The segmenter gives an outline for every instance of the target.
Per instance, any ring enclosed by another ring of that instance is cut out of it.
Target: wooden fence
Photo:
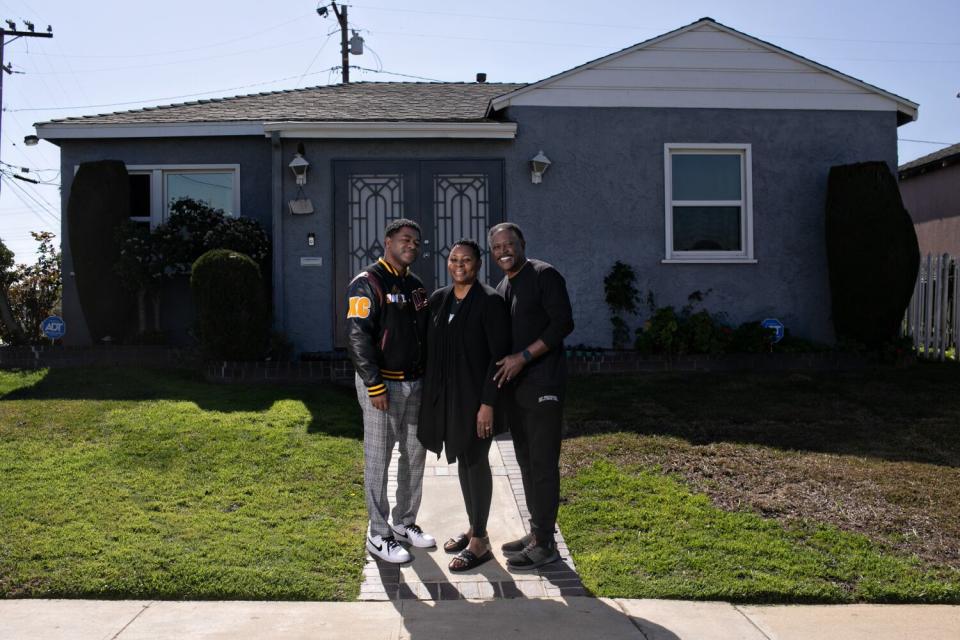
[[[912,298],[905,315],[901,330],[902,335],[912,337],[915,351],[918,357],[944,361],[949,355],[957,361],[957,345],[960,340],[960,303],[958,269],[958,259],[947,254],[929,255],[922,259]]]

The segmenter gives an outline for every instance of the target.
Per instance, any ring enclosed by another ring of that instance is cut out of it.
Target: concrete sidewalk
[[[543,637],[555,640],[598,638],[610,640],[956,640],[960,637],[960,606],[870,605],[824,606],[736,606],[728,604],[651,600],[616,600],[575,597],[439,601],[406,600],[341,603],[265,602],[180,602],[25,600],[0,601],[0,637],[4,640],[138,640],[159,639],[198,640],[267,638],[281,640],[332,639],[453,639],[458,640]]]

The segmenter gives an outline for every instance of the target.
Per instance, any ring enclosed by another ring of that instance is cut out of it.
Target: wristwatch
[[[528,349],[524,349],[521,353],[522,356],[525,362],[528,363],[533,359],[533,357],[531,353]]]

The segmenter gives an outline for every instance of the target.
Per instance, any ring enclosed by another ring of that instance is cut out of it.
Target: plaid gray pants
[[[374,408],[370,401],[366,388],[359,376],[354,376],[358,399],[363,412],[364,432],[364,476],[365,496],[370,524],[370,534],[386,537],[394,535],[387,521],[389,511],[388,494],[388,471],[395,443],[399,443],[396,502],[392,511],[393,524],[411,524],[415,522],[422,496],[422,483],[426,453],[416,436],[421,399],[421,381],[385,381],[388,397],[388,411],[384,412]]]

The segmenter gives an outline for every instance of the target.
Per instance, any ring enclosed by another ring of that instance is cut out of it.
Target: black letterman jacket
[[[402,275],[382,258],[358,274],[348,285],[347,326],[349,355],[356,371],[366,387],[370,398],[382,395],[387,391],[384,380],[406,380],[417,379],[422,375],[426,353],[426,329],[429,310],[427,293],[418,277],[409,271]]]

